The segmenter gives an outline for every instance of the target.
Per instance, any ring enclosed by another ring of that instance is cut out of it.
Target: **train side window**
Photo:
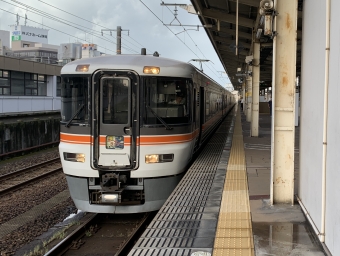
[[[163,120],[166,124],[177,124],[188,123],[190,120],[191,109],[190,111],[192,83],[188,82],[188,79],[182,78],[156,77],[150,78],[149,77],[145,79],[145,105],[144,118],[145,124],[161,124]]]
[[[72,123],[88,123],[88,95],[89,77],[63,77],[61,88],[61,114],[62,122],[67,122],[72,120]]]

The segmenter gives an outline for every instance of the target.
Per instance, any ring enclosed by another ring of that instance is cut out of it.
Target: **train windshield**
[[[88,90],[90,77],[63,77],[61,91],[61,122],[67,122],[68,124],[73,123],[88,123]]]
[[[177,124],[188,123],[190,119],[190,102],[191,80],[183,78],[169,78],[152,77],[148,78],[145,78],[145,103],[144,120],[145,124]]]

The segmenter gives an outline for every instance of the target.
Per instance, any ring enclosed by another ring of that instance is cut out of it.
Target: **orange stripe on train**
[[[92,136],[86,135],[78,135],[72,134],[60,133],[60,141],[68,143],[88,144],[89,144],[93,142],[93,140]]]
[[[139,138],[137,138],[137,145],[146,145],[169,144],[174,144],[188,142],[193,140],[198,135],[199,131],[197,128],[193,133],[180,135],[152,136],[142,136]],[[78,135],[61,133],[60,136],[60,140],[63,142],[67,143],[86,144],[93,144],[93,137],[89,135]],[[124,137],[124,144],[128,146],[131,144],[131,138],[129,137]],[[105,145],[106,141],[106,136],[102,135],[100,137],[100,143],[101,145]]]

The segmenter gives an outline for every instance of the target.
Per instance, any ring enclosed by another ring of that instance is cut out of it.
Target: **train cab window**
[[[144,118],[145,124],[160,124],[164,122],[169,125],[174,124],[181,124],[188,123],[190,119],[191,108],[190,108],[192,85],[191,80],[183,78],[162,78],[159,77],[155,78],[145,78],[145,105]]]
[[[128,114],[129,108],[128,110],[129,102],[128,97],[129,93],[128,88],[129,90],[129,80],[125,78],[104,78],[102,82],[102,119],[104,124],[127,124],[129,115]]]
[[[88,123],[88,97],[89,77],[62,77],[61,94],[61,122],[83,123]]]

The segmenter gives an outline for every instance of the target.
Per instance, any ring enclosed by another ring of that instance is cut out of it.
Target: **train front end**
[[[70,194],[78,209],[90,212],[117,213],[129,213],[153,211],[160,208],[179,181],[183,172],[191,157],[194,145],[194,141],[190,116],[182,111],[191,111],[184,104],[167,106],[168,113],[164,116],[161,112],[165,109],[165,104],[160,107],[155,107],[162,104],[152,102],[158,83],[162,83],[161,88],[167,90],[173,80],[182,80],[182,93],[189,94],[191,90],[186,78],[175,79],[162,77],[157,77],[157,66],[151,66],[138,65],[138,57],[131,66],[131,57],[120,56],[107,58],[97,58],[72,62],[62,68],[62,80],[60,144],[59,149],[64,172],[68,183]],[[166,118],[171,119],[173,125],[167,124]],[[174,94],[180,90],[173,87]],[[157,101],[161,98],[158,91]]]

